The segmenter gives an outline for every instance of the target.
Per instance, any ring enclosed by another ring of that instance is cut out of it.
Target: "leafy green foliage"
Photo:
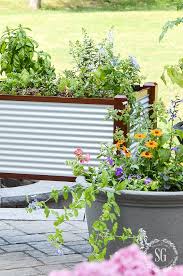
[[[51,0],[47,0],[43,1],[43,8],[50,9],[62,9],[64,8],[74,10],[94,9],[107,10],[131,10],[158,9],[163,9],[171,7],[175,7],[180,5],[181,0],[76,0],[78,1],[72,0],[66,0],[68,1],[61,0],[57,1]]]
[[[0,82],[0,89],[1,93],[14,95],[18,94],[47,95],[55,95],[57,91],[55,70],[51,63],[51,58],[46,52],[37,50],[39,44],[29,36],[28,36],[26,32],[31,30],[20,25],[17,29],[11,29],[7,28],[3,34],[0,40],[0,70],[1,74],[5,74],[6,78]]]
[[[181,17],[180,17],[176,19],[171,21],[166,22],[162,29],[162,31],[159,38],[159,41],[161,41],[170,29],[172,29],[180,24],[182,24],[183,22],[183,18]]]
[[[141,80],[139,65],[135,63],[132,57],[124,60],[114,54],[113,34],[112,30],[108,33],[108,38],[104,39],[101,43],[97,44],[90,38],[85,30],[83,30],[83,42],[77,41],[74,43],[70,43],[70,50],[75,66],[72,70],[64,72],[59,81],[59,90],[64,91],[66,95],[77,97],[113,97],[118,94],[126,94],[131,100],[134,96],[134,85],[140,84]]]
[[[173,84],[175,84],[182,88],[183,88],[183,58],[180,58],[178,64],[174,65],[167,65],[164,67],[164,71],[161,77],[161,78],[166,85],[167,85],[166,75],[168,77],[172,83]],[[183,17],[180,17],[174,20],[170,21],[168,21],[163,27],[162,32],[159,38],[160,42],[162,40],[167,33],[169,29],[171,29],[183,23]],[[182,8],[183,6],[183,1],[182,3]]]

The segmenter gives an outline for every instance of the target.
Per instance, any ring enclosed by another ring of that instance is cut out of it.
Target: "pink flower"
[[[158,269],[152,261],[150,256],[148,256],[143,252],[135,245],[131,245],[131,246],[122,249],[115,253],[111,259],[111,263],[116,265],[118,266],[118,270],[120,274],[126,276],[130,275],[137,276],[143,276],[158,275]]]
[[[61,270],[63,271],[54,271],[49,274],[49,276],[72,276],[72,273],[70,271],[66,270]]]
[[[183,266],[178,266],[164,269],[160,270],[152,261],[150,256],[148,256],[135,245],[133,245],[126,248],[121,249],[112,256],[110,260],[105,261],[101,262],[95,262],[89,263],[85,262],[77,265],[73,271],[69,271],[65,270],[58,272],[53,272],[48,276],[183,276]]]
[[[77,148],[74,152],[75,155],[79,157],[83,155],[83,150],[81,148]]]
[[[85,162],[89,162],[91,158],[90,155],[91,154],[86,154],[85,157]]]
[[[91,158],[90,159],[90,154],[87,154],[83,156],[79,156],[79,159],[80,163],[85,164],[83,163],[88,163]]]
[[[183,274],[183,266],[181,266],[183,265],[169,268],[163,270],[162,276],[182,276]]]

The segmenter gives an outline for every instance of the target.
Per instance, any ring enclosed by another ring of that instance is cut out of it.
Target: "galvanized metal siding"
[[[143,97],[138,100],[138,101],[143,107],[144,111],[140,119],[141,120],[143,121],[144,119],[144,115],[147,115],[148,117],[149,109],[149,95],[147,95]],[[138,144],[138,143],[134,141],[130,147],[130,150],[134,153],[135,153],[136,147]],[[135,132],[135,128],[134,128],[130,130],[130,135],[133,140],[133,138]]]
[[[65,165],[65,161],[73,158],[73,152],[75,148],[82,147],[84,151],[91,154],[91,165],[97,165],[97,156],[102,142],[113,142],[113,122],[110,120],[106,121],[105,118],[109,106],[97,105],[75,104],[30,102],[26,101],[12,101],[0,100],[0,173],[13,173],[58,176],[71,176],[71,170]]]

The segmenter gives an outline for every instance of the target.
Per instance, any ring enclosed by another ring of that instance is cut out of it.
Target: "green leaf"
[[[48,218],[50,214],[50,210],[46,205],[44,209],[44,213],[46,217],[47,218]]]
[[[115,190],[117,191],[121,191],[125,189],[128,183],[128,180],[124,180],[124,181],[117,183],[116,187],[115,185]]]
[[[51,192],[50,197],[54,199],[57,204],[58,202],[59,196],[59,192],[57,190],[53,189]]]
[[[108,186],[108,177],[109,179],[108,172],[105,170],[103,170],[101,178],[102,184],[101,182],[101,187],[105,187]]]
[[[161,162],[168,162],[170,158],[171,154],[170,150],[168,149],[164,149],[162,148],[158,150],[159,157]]]

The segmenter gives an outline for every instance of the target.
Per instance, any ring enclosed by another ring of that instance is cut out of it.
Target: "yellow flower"
[[[147,141],[145,144],[146,147],[151,148],[153,149],[158,147],[158,143],[155,141]]]
[[[150,159],[153,157],[151,153],[146,151],[145,151],[141,153],[141,157],[142,157]]]
[[[163,135],[163,131],[159,129],[153,129],[155,130],[151,130],[151,134],[155,136],[159,137]]]
[[[137,139],[142,139],[146,138],[147,135],[142,133],[138,133],[134,135],[134,138]]]
[[[123,140],[121,140],[116,143],[116,147],[119,151],[123,145],[125,141]]]

